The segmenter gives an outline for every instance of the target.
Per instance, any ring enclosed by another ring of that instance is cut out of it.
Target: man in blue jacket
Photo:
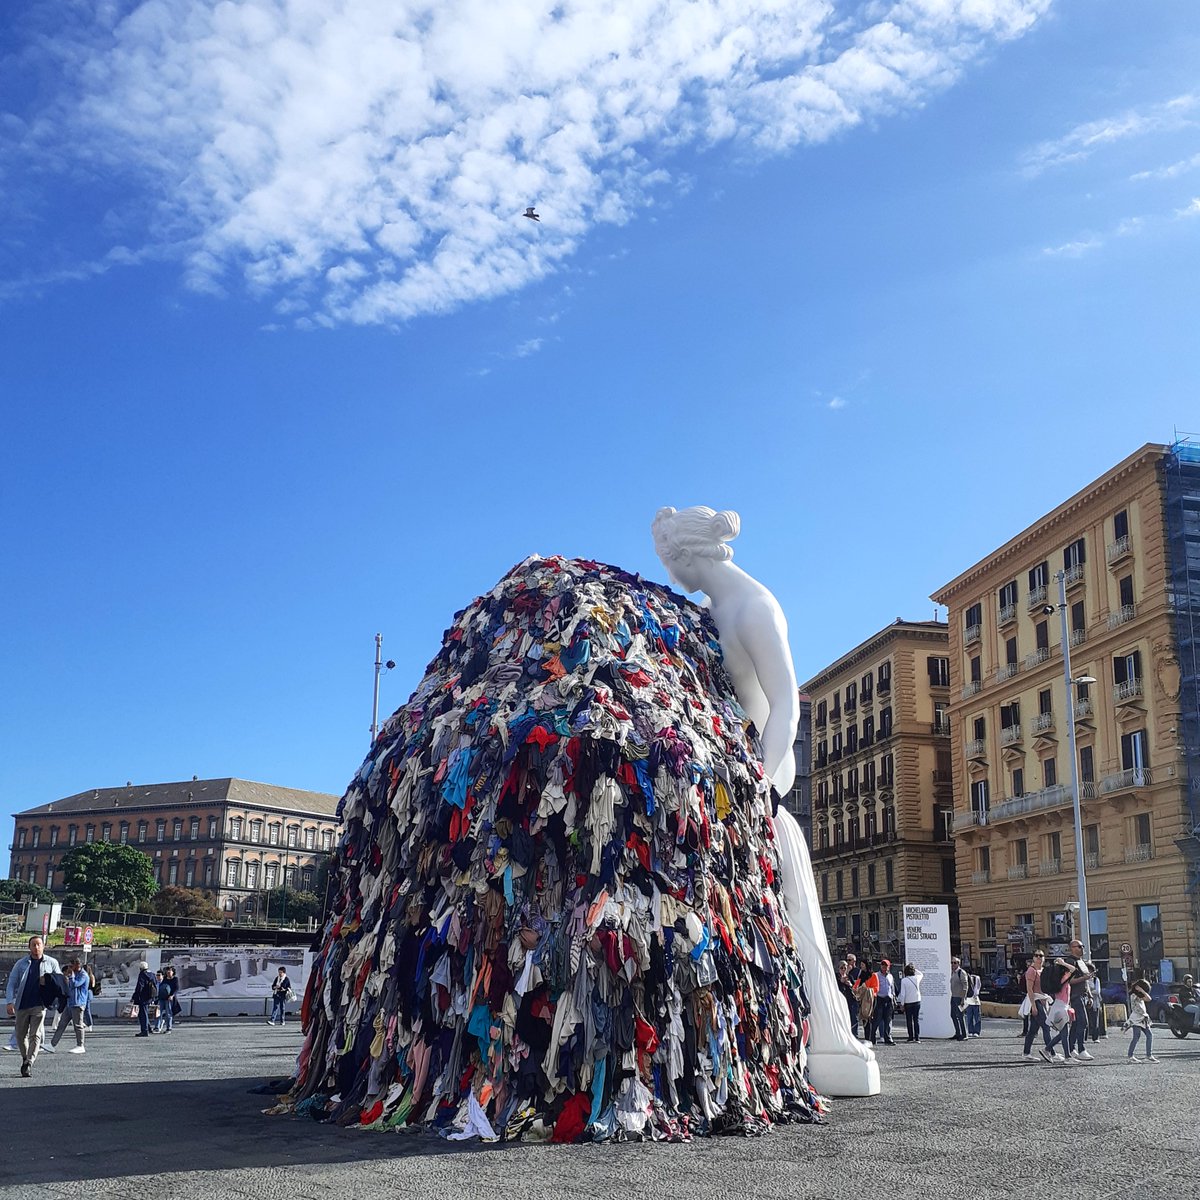
[[[34,935],[28,942],[29,954],[16,963],[8,978],[6,993],[7,1016],[15,1017],[17,1042],[22,1058],[20,1074],[28,1079],[44,1040],[45,1006],[55,1000],[63,985],[60,965],[57,960],[44,954],[44,944],[41,936]]]

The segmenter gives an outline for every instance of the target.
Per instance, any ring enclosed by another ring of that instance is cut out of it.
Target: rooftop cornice
[[[869,638],[827,667],[809,681],[801,686],[801,690],[811,695],[826,689],[833,679],[852,667],[858,669],[866,660],[876,657],[882,649],[901,639],[917,642],[932,642],[948,645],[948,624],[943,622],[911,622],[898,619]]]
[[[950,598],[972,587],[980,578],[1006,561],[1019,555],[1037,538],[1065,523],[1082,509],[1113,490],[1149,462],[1158,462],[1168,451],[1166,444],[1148,443],[1047,514],[1030,525],[997,550],[986,556],[931,595],[931,600],[948,607]]]

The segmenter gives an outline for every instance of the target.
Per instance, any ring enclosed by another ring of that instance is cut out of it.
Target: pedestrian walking
[[[44,1041],[45,1013],[47,1006],[56,1001],[59,989],[54,982],[55,975],[61,980],[61,969],[57,960],[45,954],[43,938],[35,935],[28,940],[28,953],[16,963],[9,974],[6,991],[6,1012],[16,1020],[15,1032],[21,1059],[20,1075],[29,1078]]]
[[[164,971],[158,971],[157,993],[158,1016],[152,1031],[158,1033],[166,1033],[171,1032],[173,1025],[173,1015],[171,1005],[172,994],[170,980]]]
[[[969,974],[967,994],[964,1000],[964,1014],[967,1033],[968,1038],[981,1038],[982,1027],[981,1016],[981,977],[976,974]]]
[[[1153,1056],[1151,1022],[1146,1003],[1151,999],[1150,988],[1144,978],[1139,978],[1130,986],[1129,995],[1130,1015],[1126,1023],[1133,1032],[1127,1055],[1127,1063],[1143,1062],[1156,1064],[1159,1060]],[[1136,1059],[1135,1052],[1139,1039],[1144,1036],[1146,1044],[1145,1060]]]
[[[1069,944],[1069,961],[1075,970],[1070,983],[1070,1004],[1074,1013],[1067,1048],[1068,1057],[1072,1054],[1079,1060],[1090,1061],[1094,1058],[1086,1048],[1089,1024],[1088,1003],[1091,981],[1096,971],[1095,965],[1086,959],[1082,940],[1076,939]]]
[[[149,971],[148,963],[144,960],[139,963],[139,971],[132,996],[132,1002],[136,1006],[139,1025],[139,1032],[134,1036],[149,1037],[149,1006],[154,1002],[157,995],[158,980],[154,974]]]
[[[1049,968],[1043,970],[1042,988],[1044,992],[1053,996],[1047,1013],[1046,1022],[1051,1032],[1050,1050],[1056,1065],[1069,1065],[1075,1061],[1071,1056],[1071,1040],[1073,1033],[1070,1004],[1071,984],[1077,972],[1071,962],[1063,958],[1056,958],[1052,965],[1054,970],[1052,976]]]
[[[859,1008],[859,1014],[862,1025],[862,1040],[875,1043],[874,1016],[876,980],[868,962],[864,960],[860,973],[860,981],[855,989],[855,995]]]
[[[950,989],[950,1007],[953,1026],[955,1031],[953,1040],[967,1040],[967,1030],[963,1012],[969,984],[968,974],[962,967],[960,957],[952,957],[951,962]]]
[[[1026,997],[1030,1005],[1027,1030],[1024,1041],[1023,1059],[1027,1062],[1036,1062],[1035,1057],[1032,1053],[1032,1044],[1040,1029],[1044,1042],[1044,1049],[1038,1052],[1047,1063],[1053,1061],[1054,1054],[1051,1044],[1050,1034],[1046,1024],[1049,998],[1042,990],[1042,976],[1045,959],[1044,951],[1039,950],[1034,952],[1030,965],[1024,975],[1026,990]]]
[[[848,977],[847,963],[843,960],[839,965],[837,973],[837,985],[839,990],[846,1002],[853,1035],[855,1039],[859,1039],[859,1006],[853,985]]]
[[[292,993],[292,986],[285,969],[282,965],[278,970],[277,978],[272,984],[272,1013],[267,1024],[277,1024],[281,1026],[285,1024],[285,1006]]]
[[[89,1001],[89,978],[78,956],[73,956],[69,962],[65,978],[67,990],[66,1003],[51,1039],[51,1046],[56,1048],[68,1025],[73,1026],[76,1044],[69,1053],[85,1054],[84,1017]]]
[[[909,1043],[920,1043],[920,1019],[921,997],[920,985],[924,975],[910,962],[905,965],[898,996],[900,1005],[905,1015]]]

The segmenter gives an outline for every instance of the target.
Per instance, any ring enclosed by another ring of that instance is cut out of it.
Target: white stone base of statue
[[[782,870],[782,882],[788,918],[806,971],[805,984],[811,1006],[808,1057],[809,1078],[818,1092],[831,1097],[861,1097],[877,1095],[881,1092],[880,1070],[872,1047],[854,1037],[845,1000],[838,988],[823,924],[808,851],[802,831],[792,815],[781,807],[775,819]]]

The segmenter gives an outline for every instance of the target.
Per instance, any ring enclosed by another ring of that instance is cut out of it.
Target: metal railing
[[[1032,720],[1032,730],[1034,734],[1042,733],[1053,729],[1055,722],[1053,712],[1037,713]]]
[[[989,883],[991,878],[990,870],[978,870],[972,873],[971,879],[972,885],[977,885]]]
[[[1124,862],[1131,863],[1148,861],[1153,858],[1152,844],[1137,844],[1126,849],[1124,855]]]
[[[1028,878],[1028,865],[1025,863],[1020,863],[1009,867],[1007,871],[1007,876],[1009,880],[1019,880]]]
[[[966,743],[966,755],[968,759],[980,759],[986,756],[985,739],[972,739]]]
[[[1088,870],[1095,870],[1099,868],[1100,862],[1100,857],[1098,853],[1087,853],[1085,856],[1085,865]]]
[[[1076,647],[1082,644],[1086,641],[1087,635],[1085,628],[1077,628],[1070,631],[1070,644],[1072,648]]]
[[[1125,535],[1107,544],[1106,553],[1107,562],[1111,564],[1121,559],[1131,552],[1131,540],[1129,535]]]
[[[964,645],[970,645],[980,640],[982,635],[982,627],[979,623],[965,627],[964,633]]]
[[[1092,700],[1088,697],[1075,699],[1073,708],[1074,718],[1077,721],[1094,719],[1094,706]]]
[[[982,689],[982,682],[979,680],[971,680],[964,684],[961,694],[962,699],[967,699],[979,693]]]
[[[1019,672],[1020,668],[1018,662],[1006,662],[996,668],[995,676],[996,682],[1001,682],[1013,677]]]
[[[1002,626],[1016,620],[1017,612],[1017,606],[1014,604],[1008,604],[1000,607],[998,614],[998,624]]]
[[[931,733],[937,736],[948,737],[951,735],[951,725],[948,719],[936,720],[931,723]]]
[[[1062,784],[1053,786],[1019,796],[1006,798],[991,808],[991,818],[993,822],[1027,815],[1034,812],[1063,805],[1069,800],[1066,788]]]
[[[1016,723],[1002,728],[1000,736],[1000,742],[1002,746],[1012,745],[1022,740],[1022,731],[1020,723]]]
[[[1144,692],[1142,678],[1133,677],[1115,685],[1113,691],[1114,704],[1122,704],[1141,698]]]
[[[1030,589],[1027,598],[1027,608],[1032,611],[1032,610],[1045,602],[1047,597],[1047,589],[1046,585],[1039,585]]]
[[[1024,669],[1030,670],[1050,659],[1050,651],[1048,647],[1038,647],[1024,657]]]
[[[1111,630],[1116,628],[1135,619],[1136,615],[1136,604],[1122,605],[1118,610],[1111,613],[1108,618],[1108,628]]]
[[[979,811],[973,810],[956,811],[952,815],[952,831],[956,833],[966,828],[987,826],[989,818],[987,811]]]
[[[1067,568],[1065,572],[1065,583],[1068,588],[1083,581],[1084,577],[1084,563],[1077,563]]]
[[[1102,792],[1106,794],[1126,789],[1147,786],[1152,782],[1151,771],[1146,767],[1136,767],[1107,775],[1102,779]]]
[[[1039,876],[1051,876],[1060,874],[1062,869],[1061,859],[1043,859],[1038,864],[1037,872]]]

